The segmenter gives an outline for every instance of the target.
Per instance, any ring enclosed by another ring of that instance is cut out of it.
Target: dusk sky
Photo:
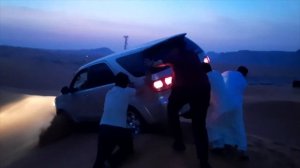
[[[275,50],[294,51],[300,49],[300,0],[193,0],[141,0],[137,1],[133,0],[124,0],[120,1],[114,0],[0,0],[0,45],[9,45],[39,48],[58,49],[87,49],[103,47],[108,47],[115,51],[121,51],[123,47],[124,41],[123,35],[129,35],[129,48],[159,38],[181,33],[188,33],[188,37],[194,41],[206,51],[233,51],[245,49],[252,50]]]

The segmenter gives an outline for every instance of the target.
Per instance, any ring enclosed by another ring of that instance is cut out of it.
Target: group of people
[[[170,131],[174,139],[172,147],[175,151],[182,152],[186,150],[180,125],[179,112],[185,104],[189,104],[190,108],[189,112],[192,120],[193,135],[199,163],[201,168],[211,168],[208,157],[210,144],[214,150],[221,150],[228,145],[232,146],[236,146],[245,153],[247,149],[247,145],[244,125],[243,121],[242,98],[242,93],[246,85],[246,79],[242,80],[241,76],[246,76],[248,70],[244,67],[240,67],[237,71],[228,71],[221,74],[216,71],[212,70],[209,64],[202,64],[196,52],[186,50],[183,42],[170,50],[160,59],[153,60],[150,66],[168,66],[172,67],[175,77],[167,106]],[[127,129],[126,116],[130,97],[135,94],[135,90],[129,87],[129,79],[127,75],[123,73],[118,73],[116,77],[115,87],[108,91],[105,98],[104,109],[99,128],[98,148],[97,157],[93,168],[102,168],[107,166],[116,167],[125,159],[133,153],[133,142],[131,132]],[[117,150],[114,149],[118,146]]]

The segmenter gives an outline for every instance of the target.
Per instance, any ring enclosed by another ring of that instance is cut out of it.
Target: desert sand
[[[81,168],[92,167],[96,153],[96,148],[97,134],[77,132],[59,141],[43,147],[37,147],[39,134],[48,127],[55,114],[53,103],[54,96],[46,96],[32,95],[33,91],[10,88],[1,88],[0,94],[0,168],[22,168],[26,167],[45,168],[65,168],[72,167]],[[300,121],[300,90],[291,88],[290,86],[251,86],[246,90],[245,101],[245,118],[248,135],[250,161],[246,162],[240,161],[233,157],[225,158],[211,155],[210,159],[213,167],[218,168],[295,168],[300,167]],[[189,121],[184,120],[182,124],[185,134],[185,141],[187,145],[187,149],[182,155],[171,150],[170,146],[172,139],[166,135],[158,134],[146,134],[138,135],[135,139],[135,146],[136,154],[122,167],[127,168],[161,168],[165,167],[180,168],[193,168],[198,166],[193,142],[191,132]],[[43,93],[42,95],[52,95],[49,91],[47,94]]]

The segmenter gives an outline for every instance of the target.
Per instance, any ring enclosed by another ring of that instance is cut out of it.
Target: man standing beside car
[[[175,77],[173,84],[171,93],[169,97],[168,104],[168,115],[169,123],[172,135],[174,139],[173,148],[175,151],[182,152],[186,149],[183,140],[179,117],[179,111],[185,104],[189,104],[192,117],[192,122],[193,134],[195,142],[198,159],[200,160],[200,164],[201,168],[210,168],[210,165],[208,161],[208,137],[206,127],[206,115],[210,100],[210,84],[207,76],[202,67],[200,59],[198,57],[197,53],[190,51],[186,50],[184,41],[171,44],[172,50],[164,54],[158,54],[161,55],[166,55],[153,63],[153,66],[171,66],[173,70]],[[152,54],[162,49],[154,48],[147,54]]]

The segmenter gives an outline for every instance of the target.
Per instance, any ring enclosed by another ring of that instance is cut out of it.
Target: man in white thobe
[[[225,83],[221,74],[221,73],[215,70],[212,70],[210,64],[204,64],[203,66],[208,76],[210,84],[211,84],[211,96],[210,105],[207,116],[206,120],[208,133],[209,141],[210,144],[213,149],[223,149],[225,144],[224,140],[226,135],[227,123],[223,121],[223,116],[225,116],[225,113],[229,112],[233,110],[233,106],[229,97]]]
[[[248,71],[247,67],[241,66],[236,70],[238,71],[226,71],[222,73],[227,90],[230,98],[234,106],[234,109],[223,116],[223,124],[226,124],[226,135],[224,138],[224,143],[229,145],[236,146],[241,153],[243,158],[244,156],[247,157],[246,155],[247,147],[247,141],[244,121],[243,114],[243,95],[245,90],[247,86],[247,82],[245,77],[247,76]]]

